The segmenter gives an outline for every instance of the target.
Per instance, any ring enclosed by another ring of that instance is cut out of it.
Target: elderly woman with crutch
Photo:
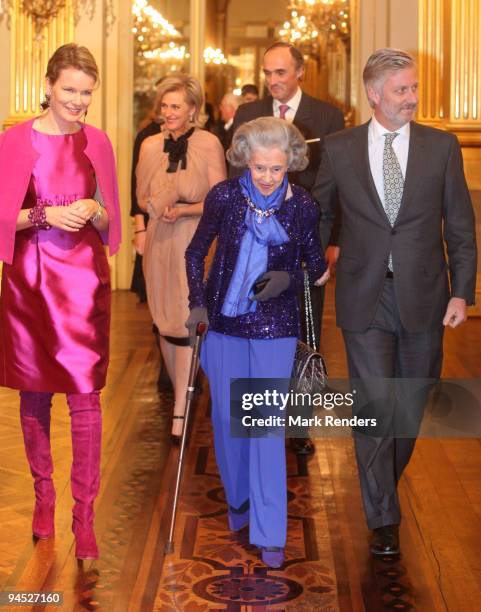
[[[201,363],[210,383],[215,453],[228,504],[229,527],[235,532],[249,524],[251,543],[261,548],[261,558],[266,565],[276,568],[283,565],[287,526],[287,498],[285,445],[282,437],[271,435],[264,437],[239,438],[230,436],[230,381],[237,378],[290,378],[299,334],[299,311],[297,296],[303,286],[304,274],[300,263],[304,261],[310,281],[326,282],[328,276],[318,233],[318,212],[316,203],[303,188],[289,184],[286,172],[302,170],[307,164],[305,140],[295,126],[281,120],[267,117],[256,119],[239,127],[227,156],[231,164],[247,168],[241,176],[218,184],[208,194],[200,223],[186,252],[190,315],[186,323],[192,338],[199,322],[209,325],[201,350]],[[217,248],[208,279],[204,284],[204,262],[211,244],[217,237]]]

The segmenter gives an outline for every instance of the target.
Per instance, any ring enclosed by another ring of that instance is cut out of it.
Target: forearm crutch
[[[199,360],[199,353],[203,334],[207,331],[207,326],[204,322],[197,323],[195,341],[190,367],[187,391],[186,396],[184,423],[179,453],[176,480],[171,514],[171,518],[169,536],[164,549],[165,554],[170,553],[174,551],[174,544],[173,540],[178,501],[183,467],[183,463],[190,412],[191,405],[195,389],[195,380],[198,368]]]

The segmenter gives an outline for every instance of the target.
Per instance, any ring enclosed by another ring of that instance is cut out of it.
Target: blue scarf
[[[257,278],[267,271],[268,246],[277,246],[289,241],[289,236],[274,215],[265,217],[248,207],[245,216],[245,223],[247,228],[242,239],[236,264],[225,298],[221,312],[224,316],[234,317],[255,311],[258,303],[249,299],[253,297],[252,287]],[[253,183],[250,171],[246,170],[239,180],[243,195],[258,209],[263,211],[278,210],[284,201],[288,185],[287,174],[285,175],[282,183],[272,194],[265,196],[257,189]]]

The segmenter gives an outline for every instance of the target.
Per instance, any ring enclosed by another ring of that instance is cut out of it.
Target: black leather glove
[[[278,296],[289,287],[291,281],[289,273],[286,271],[268,271],[256,280],[257,282],[266,280],[268,281],[265,287],[258,293],[253,296],[252,300],[263,302]]]
[[[207,311],[206,307],[194,307],[191,311],[185,325],[189,332],[189,343],[192,348],[195,344],[197,324],[203,323],[208,327],[209,323]]]

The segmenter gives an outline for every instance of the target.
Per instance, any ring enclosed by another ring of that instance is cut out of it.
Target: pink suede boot
[[[101,426],[100,400],[98,391],[88,394],[67,394],[67,400],[70,408],[73,458],[71,473],[71,485],[74,501],[72,530],[75,536],[76,544],[75,556],[79,559],[97,559],[99,555],[93,526],[94,520],[94,502],[99,490],[100,478]]]
[[[54,535],[55,493],[52,477],[53,469],[50,442],[50,414],[52,394],[47,393],[20,391],[20,416],[25,450],[31,473],[34,479],[34,487],[36,500],[32,520],[32,531],[34,536],[40,539],[46,539]]]

